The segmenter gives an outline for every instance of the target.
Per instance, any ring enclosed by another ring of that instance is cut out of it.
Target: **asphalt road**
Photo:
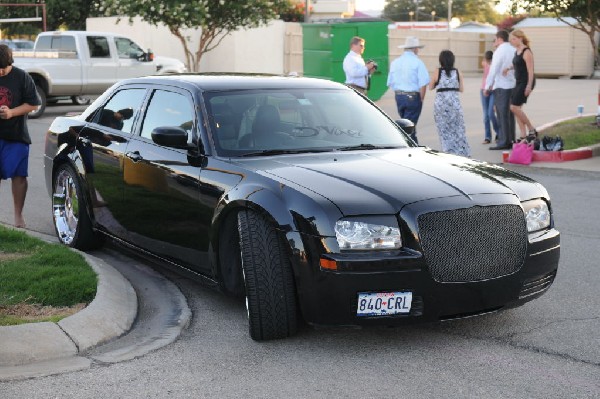
[[[133,360],[110,365],[96,364],[89,370],[31,380],[0,383],[0,398],[120,398],[253,397],[268,398],[395,397],[408,396],[416,398],[448,397],[523,398],[596,398],[600,396],[600,309],[598,261],[600,252],[600,173],[531,167],[514,167],[544,184],[551,194],[558,228],[562,235],[561,262],[555,283],[546,295],[517,309],[466,320],[402,328],[336,329],[302,328],[298,335],[286,340],[257,343],[248,338],[245,310],[242,304],[189,280],[165,271],[187,297],[193,316],[190,326],[173,344]],[[34,230],[51,234],[50,205],[41,168],[42,135],[53,115],[76,107],[55,107],[41,120],[29,122],[34,140],[30,164],[31,176],[26,215],[28,226]],[[538,87],[549,92],[545,96],[550,107],[561,100],[565,104],[585,92],[596,93],[597,81],[541,81]],[[462,97],[467,116],[468,135],[476,158],[500,162],[500,154],[479,144],[483,136],[479,127],[480,113],[472,93]],[[430,109],[426,108],[420,127],[421,142],[436,148],[437,140]],[[532,100],[531,113],[543,123],[571,115],[566,109],[552,108],[540,112]],[[0,188],[0,220],[10,223],[13,217],[6,181]],[[467,87],[477,88],[479,78],[467,78]],[[384,99],[380,104],[387,112],[391,104]],[[430,92],[426,106],[433,100]]]

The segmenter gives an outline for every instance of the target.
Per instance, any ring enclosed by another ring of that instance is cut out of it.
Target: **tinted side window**
[[[99,124],[110,128],[123,131],[125,133],[131,133],[134,120],[139,113],[146,91],[145,89],[125,89],[116,93],[96,116],[94,121]]]
[[[43,50],[66,51],[76,51],[75,38],[72,36],[43,36],[38,39],[35,46],[35,50]]]
[[[91,59],[92,58],[110,58],[110,53],[108,41],[106,37],[96,36],[87,36],[87,42],[88,46]]]
[[[47,36],[38,37],[35,47],[36,50],[50,50],[51,48],[51,37]]]
[[[137,59],[141,57],[145,52],[135,43],[129,39],[125,38],[117,37],[115,39],[115,43],[119,57],[120,58],[133,59]]]
[[[188,143],[192,143],[192,131],[194,119],[194,112],[192,104],[186,96],[178,93],[161,90],[156,90],[153,95],[147,110],[142,129],[141,136],[151,140],[151,133],[156,127],[175,126],[183,128],[188,134]]]

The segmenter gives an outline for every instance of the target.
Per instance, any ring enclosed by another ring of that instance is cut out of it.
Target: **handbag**
[[[508,162],[510,163],[528,165],[532,163],[534,147],[533,143],[528,143],[524,141],[522,142],[518,142],[513,144],[512,150],[509,155]]]
[[[562,151],[564,147],[564,142],[561,136],[558,135],[553,138],[547,136],[543,136],[541,142],[540,150],[545,151]]]

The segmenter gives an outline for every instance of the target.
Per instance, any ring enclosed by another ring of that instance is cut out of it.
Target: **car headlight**
[[[336,222],[335,229],[336,237],[341,250],[384,250],[399,249],[402,245],[400,233],[396,219],[393,216],[389,217],[384,217],[362,218],[347,218],[341,219]]]
[[[537,200],[527,201],[522,203],[523,208],[525,215],[527,227],[528,232],[530,233],[544,229],[548,228],[551,223],[551,216],[550,211],[546,202],[540,199],[535,199]]]

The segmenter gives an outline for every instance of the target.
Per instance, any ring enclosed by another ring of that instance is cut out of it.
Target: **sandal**
[[[490,144],[490,140],[489,139],[485,139],[482,143],[483,144]]]

